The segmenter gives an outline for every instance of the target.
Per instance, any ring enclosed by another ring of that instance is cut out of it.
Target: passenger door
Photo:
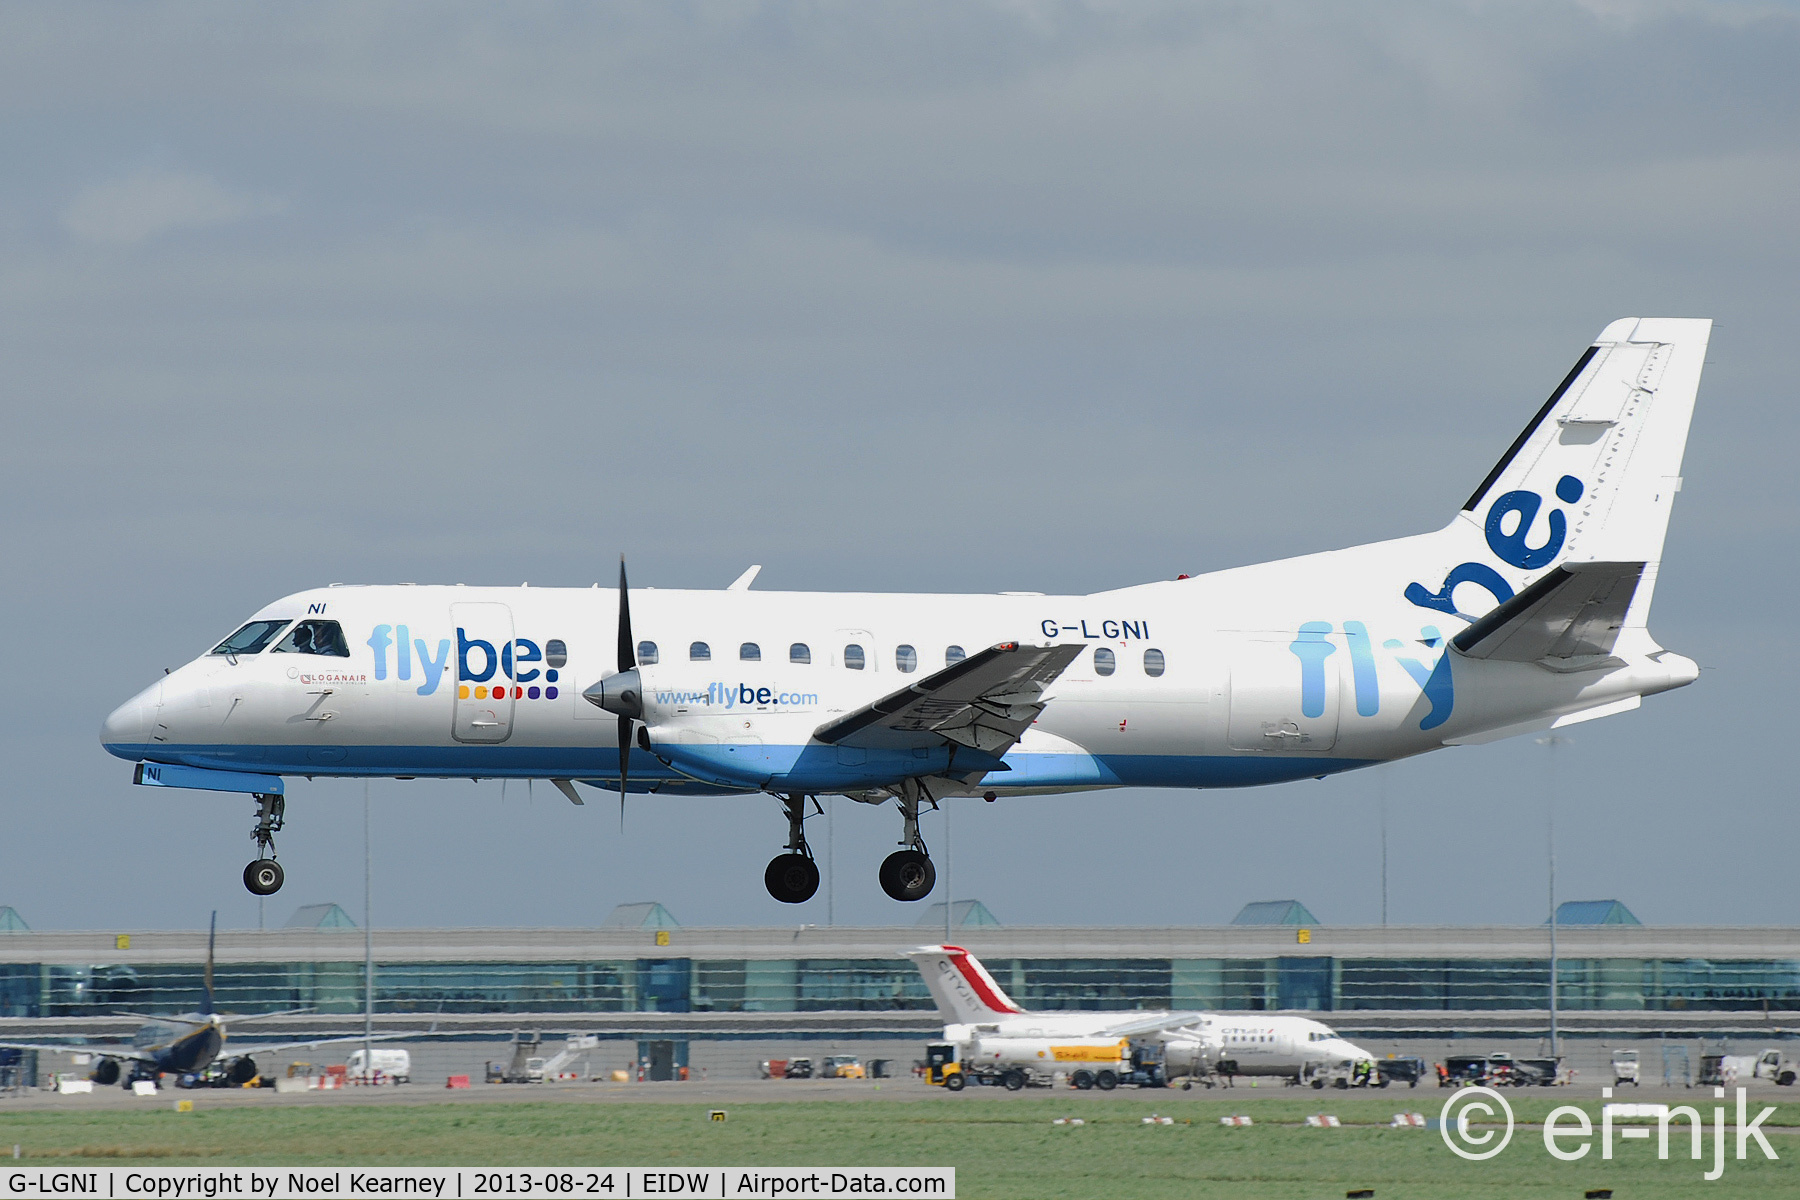
[[[516,688],[502,668],[502,655],[514,639],[514,626],[509,606],[496,602],[464,602],[450,605],[454,644],[452,648],[456,677],[452,735],[457,741],[477,744],[507,741],[512,730]]]
[[[1335,743],[1339,720],[1339,663],[1347,656],[1325,622],[1309,622],[1296,634],[1242,634],[1232,656],[1229,708],[1229,742],[1233,749],[1277,752],[1330,750]]]

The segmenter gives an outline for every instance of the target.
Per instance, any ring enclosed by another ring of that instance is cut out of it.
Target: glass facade
[[[673,957],[570,962],[378,962],[375,1007],[380,1012],[787,1012],[929,1010],[934,1006],[915,967],[902,959],[696,959]],[[1293,956],[1264,958],[983,958],[987,968],[1022,1007],[1046,1010],[1165,1008],[1319,1011],[1543,1009],[1548,959],[1345,958]],[[1715,1011],[1800,1009],[1800,960],[1564,958],[1559,961],[1559,1002],[1565,1010]],[[200,1001],[203,968],[199,963],[87,965],[0,963],[0,1017],[45,1017],[193,1011]],[[341,1013],[362,1011],[363,964],[355,960],[219,965],[214,976],[218,1008],[244,1014],[298,1008]]]

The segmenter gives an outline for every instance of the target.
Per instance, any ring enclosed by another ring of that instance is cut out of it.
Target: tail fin
[[[216,1012],[214,984],[214,952],[216,937],[216,909],[211,916],[207,954],[204,967],[203,986],[203,994],[199,1011],[200,1015],[210,1015]]]
[[[906,954],[916,965],[941,1013],[949,1023],[974,1024],[992,1021],[998,1017],[1021,1014],[1025,1011],[1012,1001],[974,955],[961,947],[940,945],[921,947]]]
[[[1422,607],[1463,615],[1452,592],[1470,582],[1493,593],[1493,603],[1468,606],[1476,614],[1502,602],[1565,562],[1645,563],[1644,572],[1624,621],[1625,627],[1644,626],[1660,558],[1711,328],[1708,319],[1626,318],[1608,325],[1469,498],[1451,529],[1462,529],[1454,556],[1470,560],[1450,568],[1440,592],[1416,582],[1406,589],[1407,599]]]

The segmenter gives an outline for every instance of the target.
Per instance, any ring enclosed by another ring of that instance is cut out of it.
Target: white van
[[[411,1063],[409,1050],[396,1048],[372,1048],[372,1065],[365,1065],[365,1050],[359,1048],[346,1059],[347,1075],[354,1077],[362,1076],[371,1070],[383,1074],[398,1083],[410,1082]]]

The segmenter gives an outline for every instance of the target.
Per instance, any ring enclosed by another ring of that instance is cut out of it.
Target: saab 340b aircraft
[[[882,888],[900,901],[927,896],[936,878],[917,817],[946,796],[1014,796],[1117,787],[1221,788],[1292,781],[1615,714],[1697,678],[1697,664],[1658,646],[1646,626],[1711,324],[1708,320],[1624,318],[1603,330],[1446,526],[1432,533],[1081,596],[752,592],[753,568],[725,591],[628,591],[622,563],[618,590],[359,585],[305,591],[271,603],[222,642],[121,705],[104,721],[104,748],[137,764],[137,783],[246,793],[255,798],[258,857],[244,872],[250,891],[270,895],[283,882],[272,839],[284,819],[283,776],[546,778],[579,805],[578,783],[664,795],[774,794],[787,808],[787,846],[764,874],[771,895],[794,904],[813,896],[820,878],[802,828],[808,798],[827,793],[900,808],[902,846],[881,865]]]

